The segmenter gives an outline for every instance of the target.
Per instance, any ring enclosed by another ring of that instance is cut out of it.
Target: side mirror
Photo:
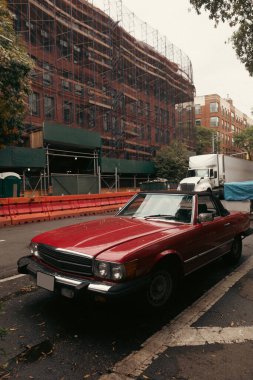
[[[214,220],[214,217],[212,213],[201,213],[200,215],[199,213],[198,219],[199,223],[206,222],[210,222]]]

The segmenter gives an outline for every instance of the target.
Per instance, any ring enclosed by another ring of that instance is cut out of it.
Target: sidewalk
[[[253,380],[253,367],[252,363],[253,353],[253,255],[249,255],[245,261],[227,277],[221,281],[175,319],[143,344],[139,351],[133,353],[115,365],[111,374],[102,376],[99,380],[128,380],[132,379],[147,380]],[[252,254],[253,236],[246,239],[246,251]]]
[[[182,331],[182,339],[166,349],[163,354],[148,367],[142,374],[142,379],[169,380],[176,379],[199,380],[253,380],[253,368],[252,364],[253,352],[253,270],[250,270],[247,274],[231,287],[229,291],[194,323]]]

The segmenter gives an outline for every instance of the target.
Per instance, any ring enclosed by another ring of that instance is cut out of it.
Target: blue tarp
[[[253,181],[246,181],[242,182],[235,182],[225,183],[224,186],[224,196],[225,200],[241,201],[244,200],[253,200]]]

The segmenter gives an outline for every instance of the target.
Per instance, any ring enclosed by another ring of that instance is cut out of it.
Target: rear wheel
[[[230,252],[226,255],[226,259],[227,259],[229,263],[234,264],[238,263],[241,257],[242,253],[242,240],[240,236],[238,236],[234,238]]]
[[[163,269],[158,267],[152,274],[148,285],[146,291],[146,304],[152,308],[156,308],[158,309],[168,305],[173,298],[175,291],[177,283],[178,276],[177,276],[176,272],[169,268]]]

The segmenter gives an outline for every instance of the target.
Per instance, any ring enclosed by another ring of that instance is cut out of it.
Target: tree
[[[26,100],[30,90],[29,73],[33,67],[33,63],[14,31],[13,24],[13,16],[7,7],[7,3],[5,0],[1,0],[0,7],[0,149],[4,146],[18,143],[22,133],[23,120],[25,115],[26,107]]]
[[[247,153],[249,159],[252,160],[253,156],[253,126],[250,127],[244,130],[240,133],[236,135],[234,135],[234,144],[238,147],[242,149],[243,151]]]
[[[171,183],[178,183],[181,179],[185,177],[188,167],[188,163],[189,153],[184,145],[177,141],[172,145],[174,146],[169,146],[163,147],[157,152],[155,160],[156,175],[159,177],[168,179]]]
[[[251,76],[253,76],[253,11],[252,0],[189,0],[199,15],[202,7],[209,12],[209,18],[215,21],[215,26],[217,26],[220,21],[224,22],[227,21],[231,27],[235,28],[235,30],[232,34],[231,40],[237,56],[245,66]]]
[[[210,153],[212,150],[213,132],[211,129],[201,126],[197,126],[196,129],[196,154],[201,154]]]

